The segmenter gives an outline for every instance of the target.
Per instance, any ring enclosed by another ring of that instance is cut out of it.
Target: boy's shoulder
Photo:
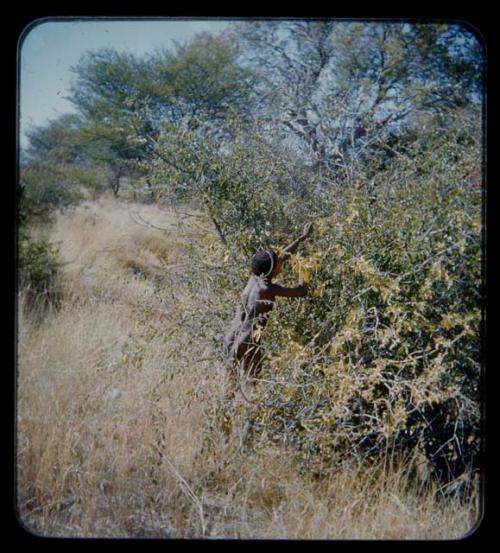
[[[275,284],[266,282],[263,278],[256,277],[251,279],[248,285],[255,290],[260,297],[264,297],[268,296],[272,294],[275,286]]]

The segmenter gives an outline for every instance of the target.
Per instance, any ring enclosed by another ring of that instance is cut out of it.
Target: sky
[[[182,41],[191,38],[195,33],[203,31],[218,32],[226,28],[229,22],[221,19],[164,20],[156,18],[152,20],[137,20],[75,19],[41,20],[24,31],[20,44],[20,66],[19,89],[21,145],[26,146],[25,131],[32,125],[44,125],[48,120],[75,110],[66,98],[73,75],[70,70],[85,52],[111,46],[120,51],[128,51],[140,56],[159,48],[170,48],[173,39]]]

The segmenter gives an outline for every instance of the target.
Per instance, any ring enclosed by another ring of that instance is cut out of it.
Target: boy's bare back
[[[268,251],[255,254],[253,261],[253,272],[241,296],[241,302],[236,314],[223,340],[225,354],[230,366],[234,370],[237,364],[241,363],[245,373],[255,376],[261,371],[260,331],[266,326],[269,312],[274,308],[276,297],[304,297],[307,293],[307,285],[300,279],[299,286],[288,288],[276,284],[271,281],[279,274],[284,257],[279,258],[275,252]],[[285,257],[296,251],[298,244],[308,236],[311,231],[311,223],[305,226],[303,234],[283,250]]]

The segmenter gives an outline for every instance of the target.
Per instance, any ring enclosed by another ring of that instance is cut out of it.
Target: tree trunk
[[[228,244],[227,240],[219,224],[215,218],[210,207],[210,206],[206,200],[205,202],[209,215],[217,231],[219,237],[225,246],[229,245]]]
[[[115,177],[115,178],[111,183],[111,188],[114,196],[117,197],[120,189],[120,179],[122,175],[122,169],[120,166],[117,171]]]
[[[149,190],[151,200],[154,204],[156,202],[156,198],[154,190],[151,182],[149,178],[146,178],[146,184]]]

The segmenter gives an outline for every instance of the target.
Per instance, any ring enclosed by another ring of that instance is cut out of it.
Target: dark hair
[[[256,275],[260,275],[262,274],[267,275],[271,268],[271,263],[274,266],[277,260],[277,254],[271,250],[261,251],[255,254],[252,259],[252,272]],[[269,255],[270,253],[272,257],[272,262]]]

